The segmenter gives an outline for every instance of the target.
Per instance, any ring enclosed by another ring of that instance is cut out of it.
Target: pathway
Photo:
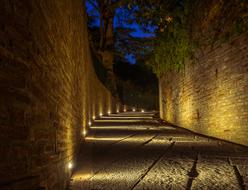
[[[219,140],[214,139],[201,136],[183,129],[163,124],[154,119],[152,112],[141,113],[137,112],[127,112],[102,117],[95,121],[91,129],[91,133],[87,135],[83,150],[71,181],[71,189],[76,190],[149,190],[191,190],[241,190],[248,189],[248,148]]]

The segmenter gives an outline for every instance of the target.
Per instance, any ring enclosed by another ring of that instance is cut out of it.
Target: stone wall
[[[248,33],[232,38],[229,43],[221,44],[211,47],[199,50],[196,54],[197,62],[194,64],[186,64],[186,69],[178,73],[168,73],[160,79],[160,113],[162,118],[172,123],[199,133],[212,136],[245,145],[248,145],[248,140],[247,136],[248,132]]]
[[[92,65],[88,41],[86,18],[83,1],[79,0],[1,0],[0,6],[0,122],[0,189],[25,189],[29,190],[36,189],[65,189],[72,171],[67,167],[70,162],[74,163],[83,137],[87,132],[89,120],[94,116],[116,110],[116,102],[108,91],[99,81]]]

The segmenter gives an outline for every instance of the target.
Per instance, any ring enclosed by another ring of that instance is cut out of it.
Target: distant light
[[[119,113],[119,110],[115,111],[118,113]]]
[[[90,121],[88,123],[90,127],[92,124],[92,122]]]
[[[94,120],[97,118],[94,116],[91,118]]]
[[[83,130],[83,136],[85,137],[87,133],[87,131],[85,130]]]
[[[144,109],[142,109],[141,112],[144,113]]]
[[[126,112],[126,109],[124,109],[124,112]]]
[[[68,164],[68,168],[71,169],[73,168],[73,166],[72,162],[69,162]]]
[[[173,17],[169,16],[168,16],[165,18],[168,23],[171,23],[173,21]]]
[[[109,112],[108,110],[108,114],[111,114],[110,110]]]
[[[103,114],[101,113],[98,115],[103,116]]]
[[[134,112],[137,110],[134,108],[131,110]]]

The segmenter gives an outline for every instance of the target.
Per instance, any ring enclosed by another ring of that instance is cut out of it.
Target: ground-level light
[[[86,130],[82,130],[84,131],[82,132],[84,137],[86,136],[87,132]]]
[[[134,108],[131,110],[134,112],[137,110]]]
[[[68,168],[71,169],[73,168],[73,166],[72,162],[69,162],[68,164]]]

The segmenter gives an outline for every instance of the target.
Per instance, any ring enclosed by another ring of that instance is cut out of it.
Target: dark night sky
[[[124,22],[119,23],[117,16],[115,17],[114,22],[114,27],[122,26],[123,27],[130,28],[134,29],[134,32],[129,33],[134,37],[143,38],[148,37],[152,37],[156,34],[154,34],[155,28],[153,27],[148,27],[147,30],[149,30],[145,32],[140,25],[136,23],[132,24],[122,23]],[[93,15],[98,19],[96,19],[94,24],[95,26],[99,26],[100,25],[99,14],[94,8],[91,4],[86,1],[86,5],[87,11],[89,14]],[[125,56],[129,63],[134,64],[136,63],[135,57],[131,54],[128,54]],[[117,15],[123,11],[123,9],[121,8],[117,8],[116,12],[116,16]],[[132,16],[130,15],[129,15],[130,17]]]

